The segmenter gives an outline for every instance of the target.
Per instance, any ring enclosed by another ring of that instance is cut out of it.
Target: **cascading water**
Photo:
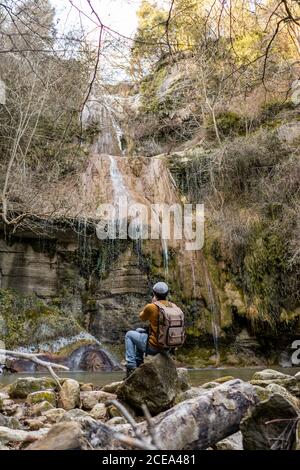
[[[114,198],[115,202],[118,202],[118,198],[123,196],[127,196],[128,198],[128,191],[125,185],[123,177],[119,170],[116,160],[112,155],[108,155],[108,157],[110,161],[110,176],[113,188],[114,194]]]
[[[219,341],[219,316],[218,305],[217,305],[212,285],[207,269],[205,269],[205,279],[207,288],[208,300],[209,304],[208,306],[211,313],[212,334],[213,338],[216,356],[216,366],[218,366],[220,362]]]
[[[165,277],[167,278],[169,274],[169,252],[168,243],[167,239],[163,238],[161,239],[162,243],[162,251],[163,255],[164,267]]]

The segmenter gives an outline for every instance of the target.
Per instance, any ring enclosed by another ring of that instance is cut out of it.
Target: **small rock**
[[[224,383],[231,380],[234,380],[234,377],[232,376],[225,376],[218,378],[214,380],[215,383],[220,384]]]
[[[66,412],[64,409],[60,408],[54,408],[56,409],[51,409],[44,412],[43,411],[43,416],[45,416],[48,422],[52,424],[58,423],[64,415]]]
[[[296,437],[295,450],[300,450],[300,419],[297,424],[296,433]]]
[[[268,380],[252,380],[249,382],[253,385],[262,387],[266,387],[271,384],[276,384],[281,386],[285,388],[293,395],[300,397],[300,382],[296,377],[290,376],[286,376],[289,378],[284,378]]]
[[[7,425],[7,417],[5,416],[1,413],[0,414],[0,424],[1,428],[2,426],[6,427]]]
[[[35,431],[45,427],[45,423],[46,419],[42,419],[43,417],[39,418],[41,419],[35,419],[29,420],[27,421],[27,425],[28,425],[30,430]]]
[[[4,399],[6,400],[3,400],[2,410],[6,415],[11,416],[17,414],[21,415],[24,413],[19,411],[19,410],[21,407],[22,406],[17,403],[16,403],[12,400],[8,399]]]
[[[83,436],[82,432],[81,427],[78,423],[74,422],[67,422],[65,423],[60,423],[53,426],[47,433],[47,434],[38,441],[27,448],[29,450],[78,450],[83,448]]]
[[[121,412],[119,410],[116,406],[112,405],[111,405],[107,407],[107,413],[110,418],[118,417],[122,416]]]
[[[242,434],[240,431],[228,437],[217,443],[214,447],[215,450],[243,450],[243,439]]]
[[[102,403],[116,399],[117,396],[114,394],[108,393],[104,391],[99,391],[81,392],[80,396],[81,400],[81,405],[84,410],[92,410],[96,404],[101,402]]]
[[[109,393],[116,394],[119,387],[119,386],[123,384],[123,381],[117,381],[119,382],[115,382],[106,385],[101,388],[101,391]]]
[[[281,395],[295,405],[295,407],[296,407],[300,408],[300,400],[294,396],[285,388],[277,384],[274,383],[270,384],[266,387],[266,390],[270,395],[277,394]]]
[[[30,408],[30,414],[33,416],[39,416],[46,411],[53,409],[53,407],[49,402],[45,401],[44,402],[38,403],[34,405]]]
[[[0,451],[11,450],[10,448],[1,444],[0,445]]]
[[[51,390],[45,390],[41,391],[35,392],[29,394],[27,397],[26,401],[30,404],[34,404],[39,403],[45,401],[49,402],[53,407],[56,407],[56,394]]]
[[[37,392],[43,390],[56,390],[57,386],[56,382],[51,378],[44,377],[42,378],[26,377],[24,378],[19,378],[10,386],[9,391],[9,396],[12,398],[26,398],[29,394],[33,392]]]
[[[89,414],[85,411],[81,409],[73,409],[66,412],[65,413],[60,420],[60,422],[64,422],[75,421],[79,418],[82,418],[89,417]]]
[[[176,396],[175,400],[175,404],[177,404],[189,399],[197,397],[201,395],[207,391],[201,387],[191,387],[190,389],[183,392],[181,392]]]
[[[178,390],[183,392],[189,389],[190,387],[188,370],[185,368],[177,368],[177,373],[178,377],[177,380],[177,384]]]
[[[4,415],[0,413],[0,426],[9,427],[7,428],[16,429],[22,429],[21,423],[20,422],[17,418],[13,417],[4,416]]]
[[[80,390],[83,391],[93,391],[93,384],[81,384],[80,386]]]
[[[72,409],[64,414],[60,420],[61,424],[63,422],[68,422],[72,421],[77,422],[84,426],[89,426],[97,423],[96,422],[95,419],[91,417],[88,413],[80,409]]]
[[[89,413],[91,417],[97,420],[100,420],[105,419],[107,413],[107,409],[104,403],[97,403]]]
[[[80,386],[78,382],[72,379],[66,379],[64,382],[60,391],[59,397],[59,401],[60,407],[68,411],[77,407],[80,405]]]
[[[207,390],[217,387],[219,384],[218,383],[214,381],[215,382],[209,382],[202,385],[201,386],[202,388]]]
[[[251,380],[270,380],[283,379],[290,378],[293,376],[288,375],[278,371],[271,369],[265,369],[261,371],[255,372]]]
[[[126,424],[127,422],[125,418],[120,416],[115,416],[117,417],[112,418],[106,422],[106,425],[110,426],[114,426],[119,425]]]

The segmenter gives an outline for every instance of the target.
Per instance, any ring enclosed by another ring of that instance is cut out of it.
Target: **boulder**
[[[39,403],[45,401],[49,402],[53,407],[56,407],[56,393],[51,390],[43,390],[45,391],[41,391],[30,393],[27,397],[26,401],[30,404],[34,404]]]
[[[71,379],[66,379],[64,382],[60,391],[59,398],[59,403],[60,407],[68,411],[77,407],[80,405],[80,387],[79,383],[75,380]]]
[[[281,394],[275,393],[268,399],[257,404],[246,416],[241,422],[240,427],[243,437],[243,446],[245,450],[292,449],[295,443],[295,432],[291,432],[295,423],[295,419],[299,416],[299,409],[291,402]]]
[[[81,450],[84,446],[83,436],[80,424],[73,422],[66,422],[64,423],[60,423],[55,425],[49,430],[45,436],[35,443],[30,445],[26,450]]]
[[[106,391],[100,390],[102,391],[93,391],[81,392],[80,397],[81,401],[81,405],[84,410],[92,410],[96,404],[101,403],[105,403],[109,401],[113,400],[117,398],[117,395],[110,393],[104,392]]]
[[[177,377],[177,373],[175,365],[171,358],[166,354],[157,354],[156,356],[146,358],[146,361],[129,376],[118,389],[117,394],[118,398],[128,403],[134,408],[141,409],[142,405],[146,404],[150,412],[154,415],[169,408],[174,400],[176,395]]]
[[[105,419],[107,413],[107,409],[105,405],[106,404],[101,403],[97,403],[90,412],[89,415],[93,418],[97,420],[100,420]]]
[[[60,408],[55,408],[53,409],[48,410],[44,412],[43,411],[43,416],[45,416],[48,422],[52,424],[58,423],[64,415],[66,412],[64,409]]]
[[[43,377],[44,378],[25,377],[23,378],[19,378],[10,386],[9,391],[9,396],[12,398],[25,398],[31,393],[40,391],[45,390],[53,390],[53,391],[57,389],[57,385],[55,381],[51,378]]]

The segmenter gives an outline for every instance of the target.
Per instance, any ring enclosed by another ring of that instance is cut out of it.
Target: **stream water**
[[[251,378],[256,371],[264,369],[265,368],[207,368],[203,369],[189,369],[190,383],[194,386],[198,386],[224,376],[232,376],[246,381],[251,379]],[[82,383],[92,383],[98,386],[103,386],[110,383],[122,380],[124,377],[124,371],[115,371],[113,372],[73,372],[58,374],[63,377],[70,377]],[[30,374],[21,373],[17,374],[9,374],[0,376],[0,385],[6,385],[12,383],[19,377],[34,376],[41,377],[46,374],[40,373]],[[275,367],[273,368],[286,374],[294,375],[300,371],[300,368],[285,368]]]

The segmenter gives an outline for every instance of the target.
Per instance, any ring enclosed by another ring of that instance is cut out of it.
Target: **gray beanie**
[[[164,282],[157,282],[153,287],[153,292],[160,295],[164,295],[168,294],[169,289],[167,284]]]

